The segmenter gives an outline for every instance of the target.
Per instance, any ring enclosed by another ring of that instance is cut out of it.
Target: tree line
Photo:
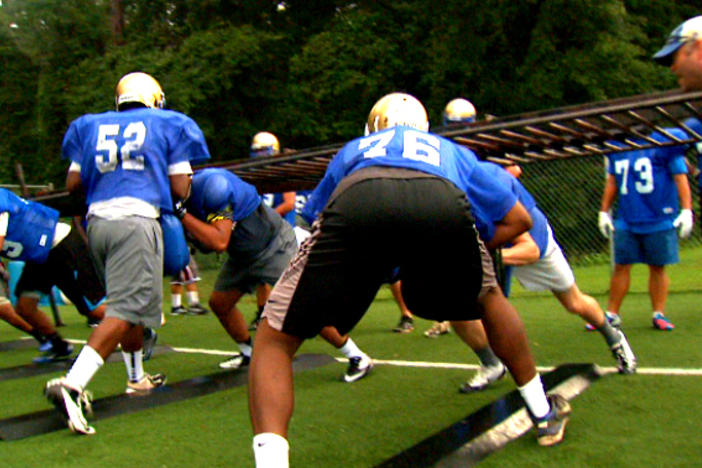
[[[458,95],[472,100],[480,114],[504,115],[645,93],[677,87],[671,72],[649,60],[674,26],[699,12],[696,2],[668,0],[461,0],[428,1],[254,0],[70,0],[1,0],[0,13],[0,183],[16,183],[15,163],[22,163],[27,184],[52,183],[62,187],[67,163],[60,160],[60,144],[69,123],[80,115],[114,109],[114,86],[121,75],[137,69],[154,75],[164,87],[168,107],[191,115],[204,130],[214,161],[247,158],[251,137],[258,131],[267,130],[277,134],[284,148],[303,148],[345,141],[359,135],[370,107],[381,95],[398,90],[412,93],[426,105],[432,123],[440,125],[443,106]]]

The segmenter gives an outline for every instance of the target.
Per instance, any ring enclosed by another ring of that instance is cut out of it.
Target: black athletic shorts
[[[306,240],[272,292],[264,312],[273,328],[304,338],[315,336],[324,326],[333,325],[343,334],[349,332],[363,316],[373,300],[379,288],[397,266],[405,302],[414,315],[433,320],[467,320],[480,318],[477,299],[484,287],[483,268],[490,270],[487,276],[496,285],[489,255],[479,239],[465,193],[447,180],[421,172],[392,168],[368,168],[356,172],[342,181],[314,226],[311,237]]]
[[[86,241],[74,227],[68,235],[57,245],[50,250],[47,260],[43,263],[27,262],[19,279],[16,286],[16,294],[18,298],[24,292],[32,292],[37,291],[49,295],[53,286],[57,286],[68,298],[82,315],[86,315],[99,304],[105,296],[105,288],[95,269]]]

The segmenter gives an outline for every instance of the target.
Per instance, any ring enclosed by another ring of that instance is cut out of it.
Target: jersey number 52
[[[146,127],[142,121],[129,123],[122,132],[121,136],[124,141],[121,147],[118,147],[117,138],[120,134],[120,125],[116,124],[99,125],[96,149],[100,153],[96,154],[95,158],[96,166],[100,173],[107,173],[115,170],[120,162],[124,170],[144,170],[144,156],[138,154],[142,148],[146,135]]]

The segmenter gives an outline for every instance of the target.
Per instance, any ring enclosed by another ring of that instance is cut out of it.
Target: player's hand
[[[605,238],[610,238],[612,232],[614,232],[614,228],[612,220],[610,216],[607,212],[600,211],[598,217],[598,226],[600,231]]]
[[[177,218],[181,220],[182,220],[187,212],[187,210],[183,201],[181,200],[176,200],[174,203],[174,213]]]
[[[689,237],[692,231],[693,223],[693,215],[691,209],[682,209],[678,217],[674,220],[673,225],[678,231],[680,237],[685,238]]]

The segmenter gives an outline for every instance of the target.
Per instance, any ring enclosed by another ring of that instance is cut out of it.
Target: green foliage
[[[113,108],[112,90],[121,74],[138,69],[151,73],[163,84],[170,108],[190,114],[202,127],[216,161],[244,158],[252,135],[261,129],[275,132],[285,147],[299,148],[339,142],[359,135],[370,106],[385,93],[403,89],[424,101],[433,123],[438,123],[445,102],[459,95],[472,100],[480,113],[503,115],[672,88],[676,84],[669,71],[652,63],[650,57],[677,23],[697,12],[694,2],[619,0],[529,0],[518,2],[503,0],[425,2],[416,0],[390,2],[312,1],[287,0],[281,9],[276,1],[201,1],[76,0],[72,2],[9,0],[0,6],[0,71],[1,81],[0,150],[4,161],[24,163],[29,183],[63,183],[65,164],[58,159],[62,137],[70,121],[82,114]],[[0,168],[0,181],[14,181],[13,170],[6,164]]]

